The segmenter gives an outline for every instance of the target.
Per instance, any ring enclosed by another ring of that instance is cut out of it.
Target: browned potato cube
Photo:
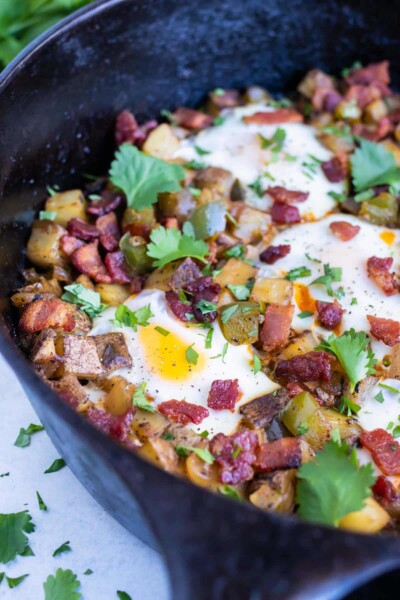
[[[228,285],[245,285],[249,279],[255,277],[256,271],[255,267],[241,260],[234,258],[230,258],[226,263],[218,274],[214,279],[215,282],[219,284],[222,288]]]
[[[140,454],[152,462],[169,472],[176,472],[178,468],[179,459],[171,442],[158,437],[149,437],[147,440],[139,450]]]
[[[78,218],[87,221],[88,219],[86,212],[87,202],[81,190],[77,189],[67,191],[58,193],[57,193],[47,199],[45,205],[45,210],[58,213],[53,222],[64,227],[65,227],[71,218]]]
[[[255,302],[259,302],[271,304],[286,305],[291,304],[293,293],[293,283],[285,279],[259,278],[256,281],[251,293],[250,299]]]
[[[232,174],[230,171],[216,167],[209,167],[202,170],[197,174],[193,180],[193,186],[199,189],[207,189],[212,191],[212,200],[220,198],[229,198],[234,179]]]
[[[143,145],[142,149],[144,153],[163,160],[167,160],[171,158],[179,146],[179,141],[175,136],[170,125],[165,123],[160,125],[151,131]]]
[[[248,244],[260,242],[263,237],[269,232],[271,225],[271,218],[269,214],[246,205],[240,210],[239,215],[235,217],[238,224],[238,226],[231,226],[233,227],[232,231],[235,237],[239,239],[246,244]]]
[[[264,477],[259,482],[255,481],[252,485],[252,490],[249,497],[250,502],[256,506],[264,510],[273,510],[279,512],[289,512],[294,508],[295,492],[295,481],[296,469],[284,470],[278,471]]]
[[[63,362],[61,368],[61,374],[74,374],[79,378],[92,379],[96,378],[103,370],[97,351],[95,340],[91,337],[80,336],[68,334],[64,334],[56,344],[57,353],[63,356]]]
[[[55,265],[62,267],[66,266],[66,257],[62,255],[59,245],[59,241],[62,236],[67,233],[65,229],[53,221],[47,220],[35,220],[32,226],[31,233],[27,246],[26,254],[29,260],[36,265],[42,268],[49,268]]]
[[[120,376],[113,376],[104,380],[102,384],[102,389],[106,392],[104,400],[104,404],[107,411],[109,411],[112,415],[119,416],[125,413],[132,405],[132,397],[136,387]]]
[[[30,358],[33,363],[44,364],[48,363],[54,358],[56,354],[55,343],[55,339],[57,336],[56,332],[52,329],[43,329],[35,338],[31,350],[30,354]]]
[[[124,334],[116,332],[93,336],[96,345],[99,358],[104,370],[110,372],[122,368],[127,368],[132,366],[132,359],[129,353],[125,340]]]
[[[125,302],[129,298],[130,294],[128,287],[120,284],[112,283],[110,284],[100,283],[95,286],[95,290],[100,294],[101,301],[106,304],[110,306],[117,306]]]

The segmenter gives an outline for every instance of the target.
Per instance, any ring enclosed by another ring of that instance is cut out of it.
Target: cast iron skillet
[[[302,523],[293,518],[271,514],[216,496],[155,468],[94,429],[53,394],[34,373],[16,343],[12,314],[6,297],[21,282],[18,273],[24,263],[24,246],[33,217],[45,195],[45,185],[57,183],[64,188],[81,185],[81,172],[105,173],[113,152],[112,131],[114,117],[122,108],[131,107],[140,119],[157,116],[159,109],[198,103],[207,91],[215,87],[235,87],[258,83],[275,92],[291,89],[308,68],[318,66],[334,72],[358,59],[365,62],[390,58],[393,77],[399,83],[400,40],[396,16],[400,2],[387,0],[370,0],[325,1],[209,0],[183,2],[179,0],[112,0],[93,4],[40,38],[0,76],[0,308],[2,314],[0,348],[19,378],[50,437],[74,473],[100,503],[134,534],[162,551],[169,569],[173,600],[239,600],[321,598],[341,598],[360,585],[384,573],[393,572],[385,581],[372,584],[352,598],[385,597],[399,580],[395,570],[400,564],[400,539],[361,536]]]

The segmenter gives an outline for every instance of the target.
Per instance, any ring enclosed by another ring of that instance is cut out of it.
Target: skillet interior
[[[0,207],[0,307],[12,331],[12,316],[8,311],[7,294],[18,285],[18,271],[24,259],[22,250],[33,216],[45,195],[45,185],[56,183],[65,188],[79,185],[81,172],[100,173],[106,170],[113,150],[111,133],[114,114],[130,106],[140,119],[155,116],[161,108],[170,108],[179,104],[196,105],[210,88],[261,83],[273,92],[290,90],[309,67],[318,66],[335,73],[358,58],[363,62],[391,58],[393,80],[400,81],[400,42],[395,14],[400,2],[381,0],[378,15],[374,1],[319,2],[311,0],[292,0],[289,8],[272,1],[206,0],[201,2],[109,0],[95,5],[47,35],[2,75],[0,95],[0,175],[2,199]],[[27,362],[6,338],[8,329],[4,326],[0,345],[17,372],[50,436],[77,476],[109,511],[135,534],[163,550],[171,573],[174,600],[314,597],[339,598],[358,583],[396,565],[400,557],[400,541],[392,539],[366,538],[316,527],[232,503],[177,480],[123,450],[97,432],[60,402],[31,372]]]

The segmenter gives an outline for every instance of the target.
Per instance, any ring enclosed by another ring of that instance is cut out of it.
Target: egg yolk
[[[388,245],[392,245],[394,241],[396,236],[394,232],[390,231],[385,231],[380,234],[381,239]]]
[[[139,342],[145,357],[146,364],[150,372],[165,379],[172,380],[183,380],[188,378],[204,369],[205,365],[205,359],[203,355],[197,351],[195,345],[191,346],[194,353],[189,350],[189,357],[192,362],[188,361],[186,353],[191,345],[172,332],[167,335],[160,334],[155,328],[155,326],[140,327],[139,334]],[[196,364],[193,363],[197,360]]]
[[[307,286],[303,284],[299,283],[294,283],[294,290],[296,303],[298,307],[301,311],[308,311],[315,312],[316,308],[315,299],[311,294]]]

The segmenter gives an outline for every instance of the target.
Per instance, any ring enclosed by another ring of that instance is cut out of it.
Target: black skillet
[[[45,185],[57,183],[64,188],[81,185],[81,172],[105,173],[113,151],[112,130],[115,114],[129,106],[140,119],[157,116],[161,108],[198,104],[209,89],[262,83],[272,92],[290,91],[308,68],[318,66],[334,73],[358,59],[365,63],[390,58],[394,82],[400,83],[399,1],[391,0],[312,1],[222,0],[187,1],[169,0],[112,0],[95,4],[62,23],[29,47],[0,77],[0,265],[1,351],[14,369],[53,442],[74,473],[96,499],[130,531],[163,553],[169,570],[173,600],[343,599],[350,591],[384,573],[391,573],[360,589],[352,598],[390,598],[399,585],[400,540],[388,537],[361,536],[302,523],[296,519],[269,514],[204,491],[155,468],[99,433],[58,399],[36,376],[15,342],[13,319],[6,297],[20,282],[19,271],[24,263],[24,247],[32,219],[45,196]]]

